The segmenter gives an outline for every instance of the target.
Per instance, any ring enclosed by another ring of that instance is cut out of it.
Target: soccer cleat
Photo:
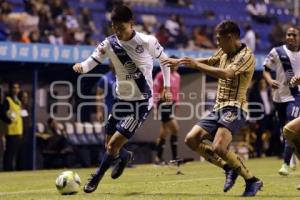
[[[230,190],[233,186],[235,183],[238,176],[238,172],[237,174],[233,169],[229,168],[231,169],[225,170],[225,177],[226,177],[223,191],[226,192]]]
[[[296,187],[298,191],[299,189],[300,191],[300,184]]]
[[[112,171],[111,176],[112,179],[116,179],[120,177],[122,174],[124,170],[128,163],[132,160],[133,156],[133,153],[129,151],[128,152],[128,153],[125,159],[124,160],[122,159],[118,159],[118,160],[114,167]]]
[[[289,166],[288,165],[284,163],[284,165],[283,163],[281,167],[278,172],[278,173],[283,176],[288,176],[289,174]]]
[[[255,180],[256,181],[246,181],[246,187],[244,193],[243,192],[242,196],[255,196],[258,191],[263,187],[263,182],[259,179],[255,177],[254,176]]]
[[[86,184],[85,184],[83,189],[85,193],[91,193],[95,191],[96,190],[99,183],[103,176],[104,175],[91,174],[91,176],[88,180]]]

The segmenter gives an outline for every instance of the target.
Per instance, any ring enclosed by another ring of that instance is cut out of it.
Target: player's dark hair
[[[237,36],[240,37],[240,29],[238,25],[233,21],[229,20],[224,20],[226,21],[223,21],[219,24],[218,24],[216,28],[216,32],[220,34],[221,35],[223,35],[232,34]]]
[[[114,7],[111,14],[111,18],[112,22],[117,23],[128,22],[132,20],[133,20],[133,14],[130,8],[124,5],[119,5],[115,7]]]
[[[300,27],[296,25],[292,25],[288,27],[286,31],[287,33],[288,29],[292,28],[295,29],[300,33]]]

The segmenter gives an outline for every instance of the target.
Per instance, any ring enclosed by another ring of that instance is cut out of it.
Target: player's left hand
[[[292,78],[290,82],[290,84],[294,87],[298,85],[300,85],[300,76],[297,76],[297,75],[293,77]]]
[[[162,98],[161,96],[162,100],[162,101],[167,102],[172,102],[172,94],[170,90],[170,87],[165,87],[162,93]]]
[[[195,69],[197,67],[198,63],[198,61],[193,58],[189,57],[185,57],[181,59],[180,64],[182,64],[186,66],[187,67]]]

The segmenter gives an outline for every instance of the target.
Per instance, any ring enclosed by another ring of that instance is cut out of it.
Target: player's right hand
[[[269,83],[270,86],[274,89],[278,89],[280,85],[280,83],[279,82],[275,80],[271,80]]]
[[[83,68],[81,64],[82,63],[77,63],[73,66],[73,70],[78,73],[83,73]]]
[[[178,67],[180,63],[180,59],[174,58],[167,58],[165,59],[161,59],[161,63],[165,66],[170,67]]]
[[[300,76],[296,76],[292,77],[292,78],[290,82],[290,84],[294,87],[298,85],[300,85]]]

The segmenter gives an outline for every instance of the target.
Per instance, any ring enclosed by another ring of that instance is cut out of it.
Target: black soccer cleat
[[[255,177],[254,176],[254,181],[246,181],[246,187],[244,193],[243,192],[242,196],[255,196],[258,191],[262,189],[263,185],[263,182],[259,179]]]
[[[86,193],[91,193],[95,191],[96,190],[99,183],[103,176],[104,175],[91,174],[91,176],[88,180],[86,184],[84,186],[83,191]]]
[[[225,170],[225,177],[226,177],[223,191],[226,192],[230,190],[234,185],[238,176],[238,173],[234,170],[230,168],[231,169]]]
[[[111,178],[114,179],[115,179],[119,178],[122,174],[124,170],[128,163],[132,160],[133,156],[133,153],[129,151],[128,152],[128,153],[125,159],[118,159],[118,160],[113,169],[111,174]]]

